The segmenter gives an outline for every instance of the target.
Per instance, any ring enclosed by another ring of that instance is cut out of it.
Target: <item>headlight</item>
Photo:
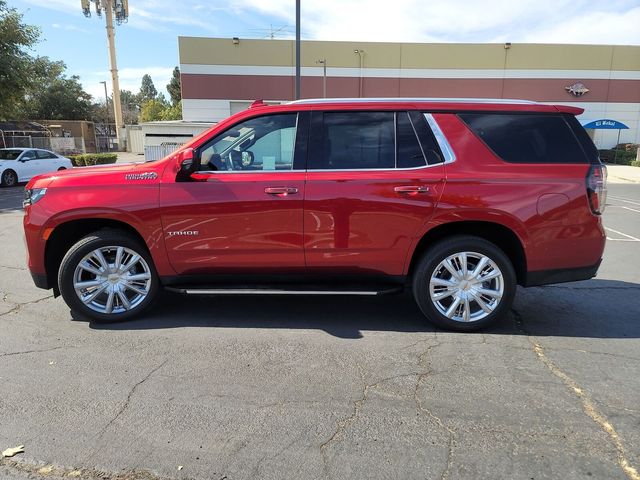
[[[46,188],[36,188],[34,189],[25,189],[24,194],[23,207],[34,204],[42,198],[45,194],[47,190]]]

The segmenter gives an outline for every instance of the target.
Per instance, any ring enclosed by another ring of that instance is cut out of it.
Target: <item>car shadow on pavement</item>
[[[116,323],[90,323],[91,328],[123,331],[191,327],[284,329],[309,329],[322,330],[338,338],[355,339],[364,337],[362,331],[433,332],[438,330],[426,321],[409,293],[382,297],[298,296],[294,297],[274,296],[222,296],[196,297],[164,292],[155,308],[132,321]],[[609,280],[590,280],[527,289],[519,288],[513,308],[509,315],[495,326],[481,332],[488,334],[554,336],[604,338],[640,338],[640,284]]]

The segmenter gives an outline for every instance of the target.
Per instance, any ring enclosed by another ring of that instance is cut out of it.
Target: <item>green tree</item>
[[[142,104],[141,108],[140,117],[139,116],[140,122],[144,122],[157,121],[162,119],[162,114],[167,107],[168,107],[167,103],[157,99],[153,99],[147,101]]]
[[[78,76],[67,77],[65,73],[66,67],[62,61],[52,61],[46,57],[38,57],[32,60],[31,69],[31,83],[26,87],[24,96],[20,103],[17,118],[36,119],[71,120],[85,120],[92,117],[92,97],[82,89]]]
[[[149,74],[145,74],[142,78],[142,81],[140,91],[138,95],[140,104],[142,107],[142,104],[148,101],[156,99],[158,93]]]
[[[161,113],[161,120],[182,120],[182,105],[180,101],[174,105],[166,107]]]
[[[171,99],[172,105],[177,105],[181,100],[181,88],[180,71],[178,67],[176,66],[173,71],[172,77],[170,81],[167,85],[167,90],[169,94]]]
[[[32,60],[27,51],[38,41],[40,32],[37,27],[28,25],[22,23],[22,16],[14,8],[9,8],[4,0],[0,0],[0,119],[11,119],[16,115],[17,107],[25,93],[27,86],[31,83],[30,76],[32,65]]]

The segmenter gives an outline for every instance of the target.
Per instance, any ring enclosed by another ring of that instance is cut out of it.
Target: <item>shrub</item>
[[[616,151],[614,148],[609,150],[599,150],[600,157],[603,162],[609,163],[613,163],[623,165],[630,165],[632,161],[636,160],[636,150],[628,151],[620,149]]]
[[[93,154],[73,155],[68,157],[76,167],[81,166],[90,166],[106,164],[112,164],[116,162],[117,158],[117,154],[113,153],[96,153],[98,154]]]
[[[631,166],[640,167],[640,160],[635,160],[631,162]]]

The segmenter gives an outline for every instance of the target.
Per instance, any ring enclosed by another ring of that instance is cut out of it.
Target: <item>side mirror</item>
[[[178,165],[177,178],[178,181],[185,181],[189,179],[190,175],[196,171],[198,163],[193,148],[187,148],[177,154],[178,158],[177,161]]]

